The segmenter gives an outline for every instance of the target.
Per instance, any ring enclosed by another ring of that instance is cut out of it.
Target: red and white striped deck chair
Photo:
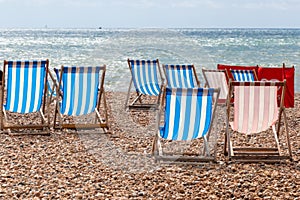
[[[234,92],[234,97],[233,116],[231,113],[232,107],[227,101],[227,122],[225,146],[224,152],[228,155],[230,160],[236,160],[250,162],[258,162],[262,161],[267,162],[276,162],[285,159],[292,159],[290,142],[289,137],[287,121],[284,105],[284,93],[286,85],[286,82],[258,82],[230,82],[229,83],[229,96]],[[277,101],[277,92],[279,87],[283,87],[279,107]],[[286,139],[286,141],[280,141],[285,140],[282,135],[281,126],[282,114]],[[241,139],[246,139],[246,143],[244,140],[239,141],[241,134],[246,136]],[[287,144],[287,148],[281,148],[282,144]],[[274,140],[270,138],[271,132],[273,132]],[[229,122],[229,119],[233,117],[233,122]],[[229,124],[230,126],[233,131],[229,131]],[[288,155],[287,154],[284,149],[287,149]],[[253,142],[254,138],[257,142]]]

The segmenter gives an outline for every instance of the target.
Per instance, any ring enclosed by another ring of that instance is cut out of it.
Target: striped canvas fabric
[[[168,87],[173,88],[192,88],[196,86],[196,84],[194,84],[193,75],[193,66],[191,65],[164,65],[164,69],[165,69]]]
[[[63,67],[62,83],[63,87],[63,96],[60,110],[62,114],[73,116],[77,116],[87,114],[92,112],[95,110],[97,103],[98,90],[99,80],[99,74],[101,67]]]
[[[210,88],[220,88],[219,100],[226,100],[228,95],[228,86],[226,78],[226,75],[224,71],[210,71],[208,70],[204,72],[205,74],[206,80],[207,78],[207,83]]]
[[[232,129],[241,133],[249,134],[254,133],[258,133],[267,130],[270,126],[274,125],[278,118],[277,93],[277,86],[275,86],[275,83],[266,86],[264,82],[252,82],[246,86],[241,81],[240,86],[234,86],[234,120],[232,124]]]
[[[164,126],[160,128],[160,136],[165,139],[172,140],[189,140],[205,136],[209,130],[210,125],[212,116],[213,100],[214,89],[210,88],[167,88],[166,91],[165,121]]]
[[[255,81],[255,78],[253,70],[230,70],[231,73],[234,79],[234,81]]]
[[[45,81],[46,69],[47,61],[8,61],[7,91],[6,103],[5,108],[8,111],[20,113],[31,113],[40,110],[42,104],[43,98],[43,94],[45,85]]]
[[[150,61],[150,60],[144,61],[146,60],[130,60],[132,76],[134,84],[136,91],[142,94],[154,96],[158,96],[160,92],[160,86],[158,81],[157,72],[157,60]]]

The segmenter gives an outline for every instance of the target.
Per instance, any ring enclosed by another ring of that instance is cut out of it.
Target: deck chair
[[[128,65],[132,75],[125,104],[125,109],[157,109],[159,104],[160,100],[161,93],[164,80],[162,77],[158,59],[156,60],[132,60],[128,59]],[[142,96],[151,96],[156,98],[155,103],[142,103]],[[129,102],[131,94],[132,82],[135,88],[137,96],[133,101]]]
[[[256,73],[255,70],[235,70],[231,69],[230,72],[232,74],[234,81],[258,81],[258,78]]]
[[[220,88],[220,93],[218,101],[219,106],[220,105],[225,105],[228,95],[228,91],[229,91],[227,82],[228,80],[227,70],[216,70],[206,69],[202,68],[202,72],[206,83],[205,84],[206,87],[211,88]]]
[[[228,103],[226,135],[224,149],[225,154],[228,154],[230,160],[237,160],[247,162],[258,162],[262,161],[267,162],[276,162],[285,159],[292,159],[291,149],[287,121],[284,104],[284,93],[286,85],[286,82],[240,82],[230,81],[230,94],[234,93],[234,103],[233,110],[229,104]],[[280,146],[279,135],[284,132],[281,130],[282,120],[282,115],[285,133],[288,155],[284,155]],[[258,136],[262,136],[263,133],[267,135],[266,137],[270,138],[274,134],[274,139],[273,144],[266,144],[267,141],[259,140],[254,146],[253,137]],[[283,87],[279,107],[278,109],[277,96],[278,87]],[[246,140],[243,145],[233,140],[234,136],[239,136]],[[233,121],[229,122],[232,118],[232,109],[233,111]]]
[[[49,62],[48,60],[38,61],[5,61],[4,62],[2,78],[3,82],[1,89],[1,129],[7,130],[10,135],[12,130],[35,129],[42,129],[45,131],[31,132],[28,134],[49,134],[49,105],[47,99],[47,78]],[[19,123],[9,122],[9,116],[14,113],[17,113],[25,118],[32,116],[33,117],[38,114],[38,119],[34,120],[35,122],[22,124],[25,122]],[[45,117],[45,111],[47,111],[47,117]],[[17,134],[19,133],[12,133]]]
[[[209,161],[214,161],[216,156],[215,150],[213,155],[209,146],[210,133],[212,129],[216,107],[216,103],[219,95],[219,89],[209,88],[166,88],[165,93],[165,98],[162,106],[160,107],[160,111],[158,115],[158,130],[153,142],[153,147],[152,152],[155,157],[156,161],[168,162],[172,162],[195,163]],[[161,144],[161,139],[169,141],[188,141],[200,138],[203,138],[203,150],[197,155],[189,154],[191,155],[169,155],[164,153]],[[161,124],[161,118],[163,123]]]
[[[109,128],[108,124],[108,120],[107,107],[104,86],[104,80],[105,76],[106,66],[92,67],[78,67],[74,66],[72,67],[62,66],[61,69],[54,69],[58,77],[60,77],[58,87],[56,87],[56,106],[54,120],[54,128],[58,128],[65,129],[63,128],[74,129],[83,129],[102,128],[105,132]],[[86,115],[95,112],[95,119],[91,122],[87,122],[75,123],[65,122],[64,118],[67,116],[73,116],[74,118],[80,116]],[[104,118],[99,114],[103,112]],[[100,77],[100,72],[103,74]]]
[[[200,82],[197,77],[196,71],[194,65],[163,65],[163,69],[165,74],[167,87],[174,88],[189,88],[200,87]]]

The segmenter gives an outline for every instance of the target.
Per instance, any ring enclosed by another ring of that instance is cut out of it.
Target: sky
[[[110,28],[197,28],[300,28],[300,0],[0,0],[0,28],[41,28],[45,27],[52,28],[93,28],[97,27]]]

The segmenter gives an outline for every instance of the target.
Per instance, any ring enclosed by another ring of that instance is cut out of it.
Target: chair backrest
[[[202,72],[208,88],[220,88],[220,92],[219,99],[220,102],[225,103],[228,95],[229,90],[228,88],[226,70],[216,70],[202,69]]]
[[[174,88],[187,88],[200,87],[195,70],[194,65],[163,65],[163,67],[165,74],[167,82],[167,87]]]
[[[216,105],[213,101],[215,92],[219,92],[219,89],[207,88],[166,88],[166,100],[165,109],[164,126],[160,130],[160,137],[171,140],[189,140],[205,136],[210,129],[213,116],[213,108]]]
[[[230,70],[230,72],[232,75],[234,79],[234,81],[257,81],[258,79],[256,74],[254,70]]]
[[[128,59],[128,64],[131,71],[132,77],[133,82],[137,92],[138,92],[142,94],[154,96],[158,96],[160,92],[160,85],[158,77],[158,70],[161,79],[161,73],[159,67],[159,63],[158,59],[156,60],[132,60]]]
[[[74,66],[72,67],[62,66],[59,77],[61,77],[59,84],[59,88],[62,88],[62,95],[63,93],[62,100],[60,110],[61,113],[66,115],[73,116],[77,116],[87,114],[94,112],[97,105],[98,99],[98,89],[100,81],[99,82],[100,76],[100,70],[103,70],[101,84],[102,88],[105,74],[106,66],[88,67],[78,67]],[[59,74],[59,70],[56,69],[55,72]],[[57,92],[58,94],[58,87]]]
[[[237,131],[241,133],[249,134],[258,133],[266,130],[275,123],[278,119],[278,112],[277,95],[278,87],[285,87],[285,82],[266,82],[261,81],[257,82],[230,82],[230,91],[234,93],[234,120],[232,126],[233,130]],[[283,108],[283,100],[284,96],[283,94],[280,107]]]
[[[23,113],[30,113],[35,112],[40,110],[43,102],[45,101],[46,87],[48,68],[49,62],[47,59],[42,61],[4,61],[8,71],[7,76],[7,85],[6,102],[5,109],[12,112]],[[5,71],[5,65],[4,68]]]

